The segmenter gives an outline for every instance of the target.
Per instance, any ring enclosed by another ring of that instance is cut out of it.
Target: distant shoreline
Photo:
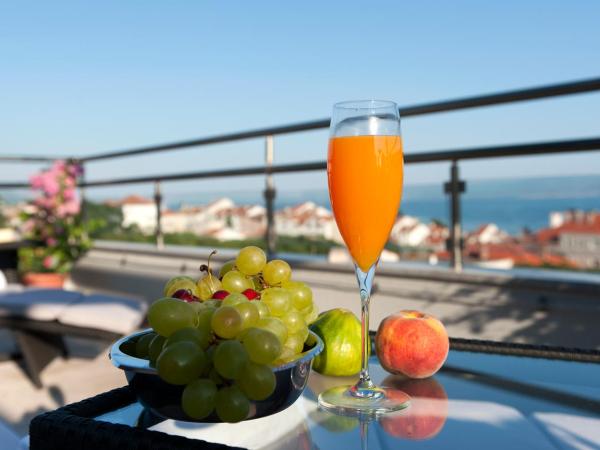
[[[512,234],[518,234],[525,226],[533,230],[547,227],[549,212],[572,209],[600,210],[600,175],[586,175],[582,176],[563,176],[516,178],[503,178],[487,180],[467,180],[467,191],[462,197],[462,212],[463,228],[467,231],[473,230],[483,223],[495,223],[502,229]],[[448,224],[448,199],[442,191],[442,183],[405,185],[402,213],[414,216],[426,222],[436,218]],[[263,204],[262,191],[258,189],[254,191],[206,191],[173,193],[165,199],[167,208],[177,209],[183,204],[202,204],[207,203],[219,197],[229,197],[238,204]],[[279,190],[274,203],[278,209],[309,201],[330,209],[328,194],[326,188],[298,190]],[[13,196],[7,191],[0,194],[9,201],[17,201],[25,197],[25,191],[19,196]],[[92,190],[89,194],[92,201],[103,200],[107,197],[95,196]]]

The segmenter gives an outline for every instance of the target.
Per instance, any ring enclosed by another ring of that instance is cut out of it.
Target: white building
[[[405,247],[416,247],[424,245],[431,232],[429,226],[419,221],[419,219],[411,216],[403,215],[398,218],[395,223],[390,234],[390,240],[397,245]]]
[[[468,235],[466,240],[467,244],[498,244],[506,241],[509,237],[508,233],[505,232],[499,228],[496,224],[492,223],[481,225],[478,229]]]
[[[167,210],[162,213],[161,224],[162,229],[164,233],[176,233],[189,232],[191,228],[191,216],[188,212],[181,210],[175,211]]]
[[[557,228],[561,226],[565,223],[565,213],[563,212],[554,211],[549,213],[549,224],[551,228]]]
[[[239,240],[263,236],[266,229],[266,209],[259,205],[251,205],[237,206],[230,198],[221,198],[206,205],[198,206],[183,206],[179,211],[164,211],[162,218],[162,228],[165,233],[175,233],[188,232],[203,236],[210,236],[222,240]]]
[[[337,242],[343,242],[332,213],[327,209],[312,202],[305,202],[295,206],[285,208],[276,212],[275,217],[275,230],[278,235],[317,237],[323,238]]]
[[[119,202],[121,209],[123,218],[122,223],[122,227],[128,227],[134,225],[138,227],[144,233],[153,233],[156,227],[157,213],[155,202],[137,195],[132,195]]]

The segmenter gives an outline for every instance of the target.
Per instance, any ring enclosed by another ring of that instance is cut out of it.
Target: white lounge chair
[[[42,387],[40,373],[48,363],[58,356],[68,356],[63,337],[70,336],[112,341],[135,330],[143,323],[147,306],[143,300],[97,294],[89,295],[58,289],[26,289],[20,292],[0,292],[0,327],[11,330],[15,337],[19,356],[23,358],[25,370],[32,381],[37,387]]]

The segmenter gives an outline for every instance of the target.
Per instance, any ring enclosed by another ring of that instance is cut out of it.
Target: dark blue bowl
[[[210,423],[221,422],[219,418],[214,414],[202,420],[195,420],[186,415],[181,408],[181,398],[184,387],[168,384],[159,377],[155,368],[150,366],[149,361],[131,356],[122,351],[123,344],[132,339],[136,339],[153,330],[147,329],[122,338],[112,345],[109,356],[114,365],[124,371],[129,384],[136,394],[139,402],[153,413],[164,418],[184,421]],[[321,339],[310,330],[308,342],[312,345],[305,345],[304,352],[298,355],[296,359],[283,365],[273,367],[276,378],[276,387],[272,395],[263,401],[251,401],[250,411],[247,419],[254,419],[267,416],[281,411],[293,404],[302,393],[307,383],[313,358],[323,350],[324,345]]]

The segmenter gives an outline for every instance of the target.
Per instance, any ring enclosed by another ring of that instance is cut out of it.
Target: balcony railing
[[[163,243],[161,224],[161,183],[208,178],[265,175],[264,196],[267,214],[267,223],[265,237],[268,253],[273,254],[276,248],[276,238],[274,222],[274,202],[276,194],[273,174],[326,170],[326,160],[273,166],[274,136],[327,128],[329,124],[329,118],[312,121],[207,137],[191,140],[95,154],[84,157],[74,155],[69,158],[87,166],[97,161],[146,155],[151,153],[166,152],[187,148],[257,138],[265,138],[265,164],[261,166],[214,170],[172,173],[88,181],[82,178],[78,183],[83,199],[87,188],[145,183],[154,183],[155,199],[157,213],[155,235],[157,247],[162,247]],[[444,191],[448,194],[450,206],[450,234],[448,245],[451,257],[451,265],[455,271],[461,272],[463,263],[463,249],[461,219],[461,194],[465,189],[465,183],[459,177],[459,161],[473,159],[593,151],[600,151],[600,137],[591,138],[457,149],[447,149],[405,154],[405,163],[410,164],[450,161],[450,180],[444,184]],[[590,92],[600,91],[600,78],[579,81],[452,100],[398,108],[402,117],[408,117],[539,99]],[[34,156],[0,156],[0,162],[47,162],[57,158]],[[28,183],[0,183],[0,189],[15,189],[28,187]]]

